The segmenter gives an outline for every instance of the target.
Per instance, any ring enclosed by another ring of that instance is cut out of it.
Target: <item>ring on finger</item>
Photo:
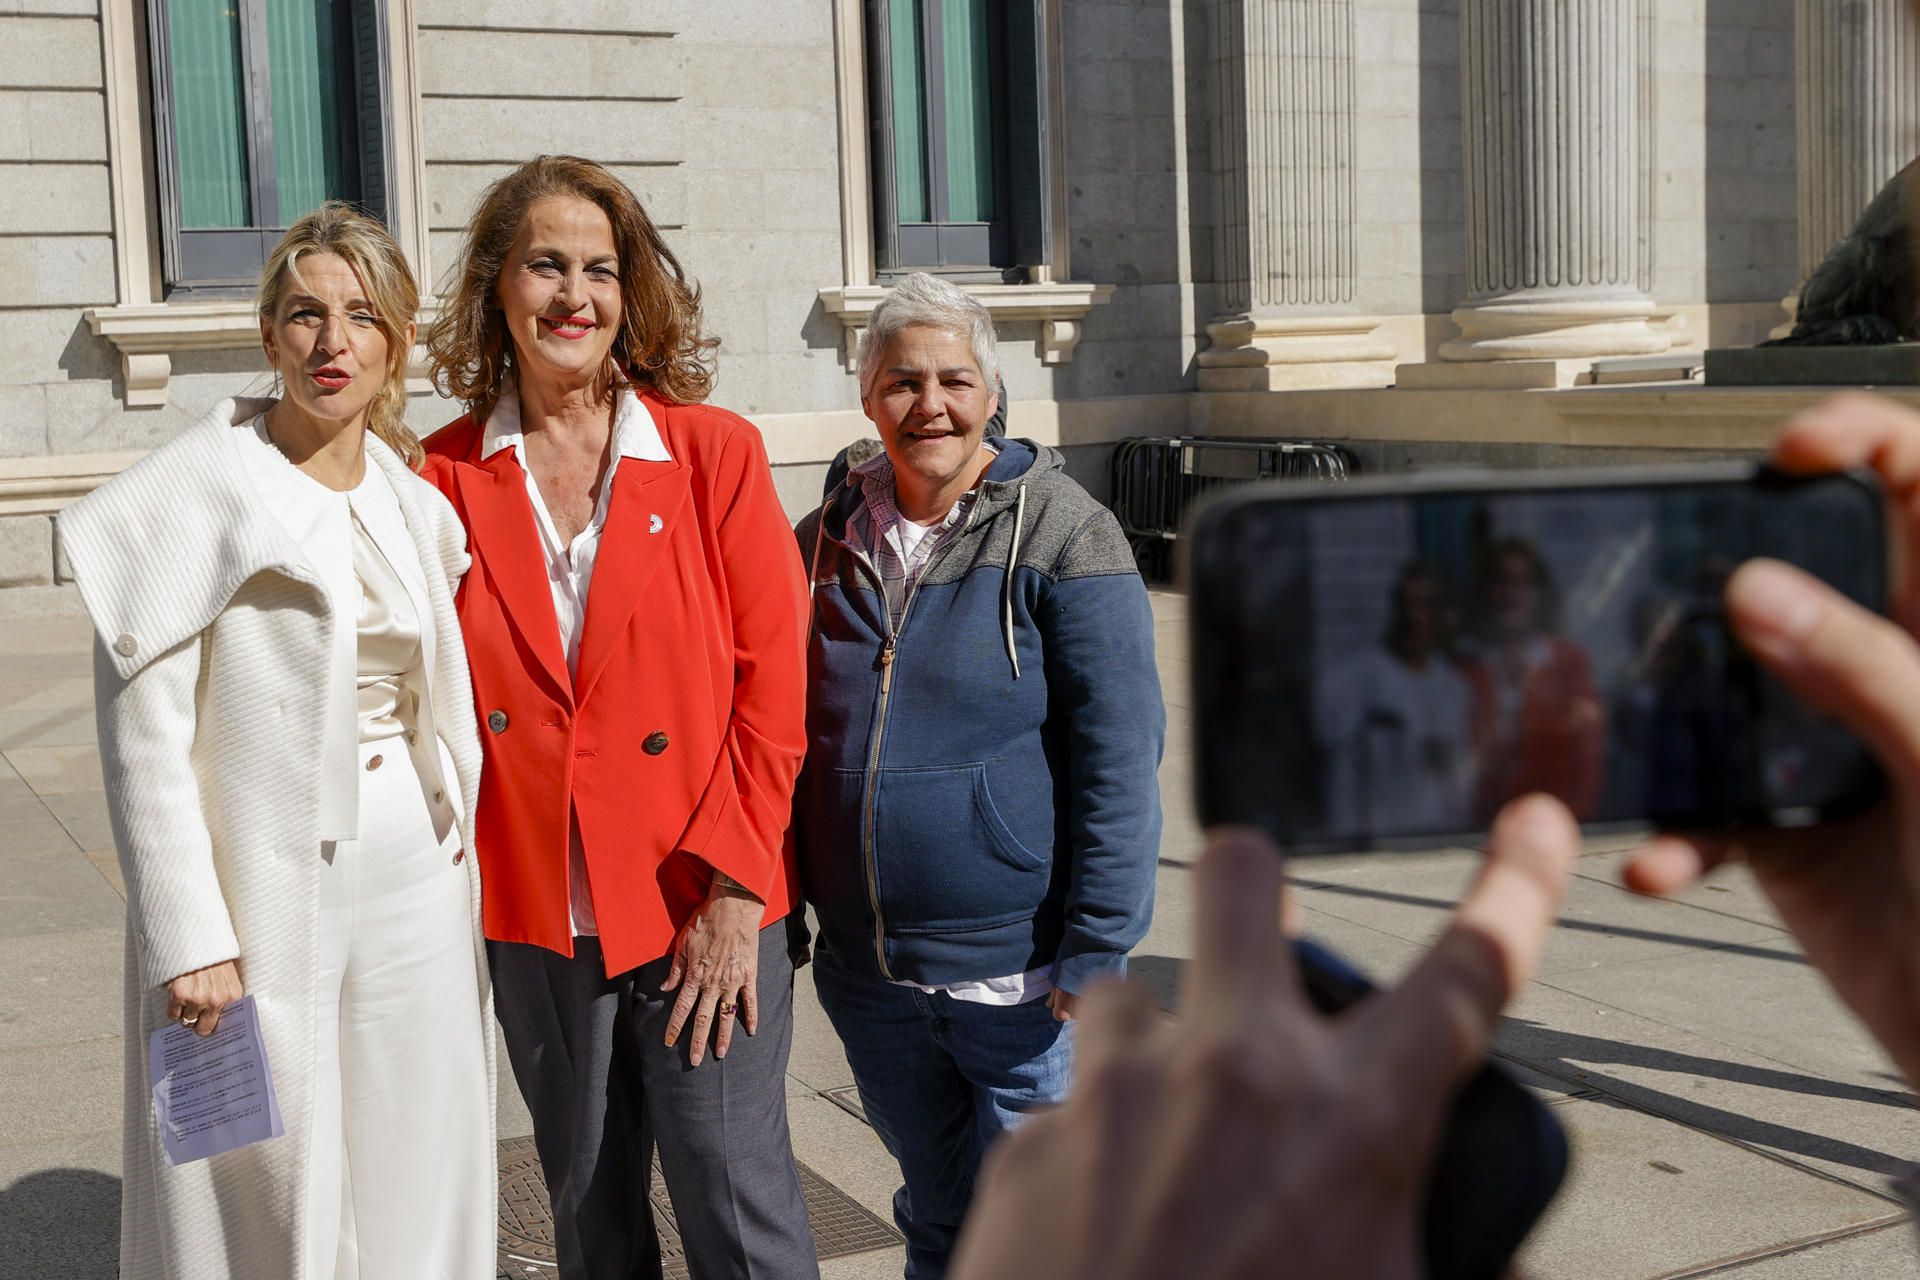
[[[717,1006],[717,1012],[722,1016],[731,1016],[735,1011],[735,1005],[724,1001],[720,1001]]]
[[[190,1028],[196,1025],[199,1020],[199,1014],[189,1018],[183,1014],[179,1019],[180,1024],[184,1027]]]

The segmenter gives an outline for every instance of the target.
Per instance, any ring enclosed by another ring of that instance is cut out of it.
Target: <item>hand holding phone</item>
[[[1511,807],[1497,823],[1487,861],[1444,936],[1402,982],[1331,1020],[1314,1007],[1280,923],[1284,857],[1267,838],[1247,829],[1215,832],[1194,876],[1195,933],[1177,1020],[1164,1020],[1142,987],[1117,983],[1088,992],[1081,1008],[1076,1085],[1067,1102],[1002,1139],[988,1159],[951,1273],[958,1280],[1027,1276],[1080,1280],[1213,1280],[1281,1266],[1292,1280],[1370,1280],[1430,1274],[1449,1280],[1491,1280],[1482,1272],[1427,1271],[1429,1174],[1460,1085],[1477,1073],[1501,1010],[1529,978],[1564,894],[1578,847],[1574,823],[1560,803],[1538,796]]]
[[[1859,604],[1884,609],[1887,574],[1881,500],[1871,480],[1853,473],[1792,480],[1743,463],[1550,475],[1407,475],[1332,487],[1249,486],[1203,508],[1187,538],[1199,815],[1203,824],[1244,823],[1264,828],[1294,854],[1471,842],[1508,800],[1539,791],[1559,797],[1590,827],[1663,826],[1702,830],[1746,823],[1801,826],[1862,809],[1879,794],[1880,775],[1859,741],[1766,675],[1728,633],[1721,591],[1739,563],[1763,554],[1801,565]]]
[[[1790,694],[1847,727],[1875,756],[1887,775],[1886,795],[1854,819],[1801,832],[1752,828],[1729,834],[1660,837],[1626,868],[1627,886],[1646,893],[1677,893],[1725,862],[1744,861],[1808,957],[1898,1063],[1912,1089],[1920,1086],[1920,851],[1920,577],[1920,414],[1886,399],[1855,394],[1835,398],[1797,417],[1780,437],[1772,460],[1780,470],[1809,476],[1856,468],[1872,469],[1887,493],[1894,543],[1906,553],[1896,559],[1889,618],[1800,570],[1776,563],[1746,565],[1728,585],[1727,608],[1735,638]]]

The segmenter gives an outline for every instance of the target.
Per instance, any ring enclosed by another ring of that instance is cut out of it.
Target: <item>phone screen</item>
[[[1495,481],[1361,485],[1340,489],[1246,491],[1202,513],[1189,540],[1194,676],[1200,730],[1196,764],[1203,821],[1260,825],[1295,850],[1346,849],[1480,833],[1505,801],[1538,790],[1561,797],[1584,823],[1707,827],[1738,821],[1811,822],[1874,795],[1879,775],[1864,751],[1840,726],[1813,715],[1756,667],[1731,638],[1720,597],[1728,576],[1745,559],[1763,555],[1794,563],[1876,609],[1884,609],[1886,566],[1880,496],[1851,475],[1796,482],[1725,467],[1618,479],[1557,480],[1502,488]]]

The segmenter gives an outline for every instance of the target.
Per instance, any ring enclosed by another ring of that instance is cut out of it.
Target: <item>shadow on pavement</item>
[[[1159,955],[1137,955],[1130,956],[1128,963],[1128,976],[1144,985],[1154,996],[1161,1008],[1170,1012],[1176,1008],[1180,972],[1184,963],[1181,959]]]
[[[1778,1068],[1721,1060],[1677,1051],[1561,1031],[1530,1020],[1506,1018],[1498,1039],[1497,1056],[1566,1081],[1572,1089],[1600,1094],[1598,1101],[1631,1107],[1729,1139],[1792,1156],[1829,1162],[1873,1174],[1895,1177],[1909,1169],[1907,1158],[1754,1116],[1742,1114],[1610,1074],[1602,1068],[1610,1065],[1714,1080],[1835,1101],[1913,1110],[1916,1100],[1903,1090],[1874,1088]],[[1129,974],[1149,989],[1164,1009],[1175,1009],[1183,960],[1151,953],[1130,958]]]
[[[1627,1104],[1717,1135],[1794,1156],[1830,1162],[1870,1173],[1893,1176],[1909,1170],[1908,1159],[1750,1115],[1741,1114],[1593,1069],[1606,1064],[1712,1079],[1805,1096],[1911,1110],[1916,1101],[1902,1090],[1878,1089],[1777,1068],[1733,1062],[1557,1030],[1528,1020],[1507,1018],[1498,1041],[1500,1055]]]
[[[1562,919],[1555,921],[1555,928],[1578,932],[1596,933],[1645,941],[1662,942],[1743,956],[1806,965],[1804,957],[1794,952],[1740,943],[1690,937],[1685,935],[1587,921]],[[1451,913],[1460,904],[1449,900],[1290,877],[1289,884],[1297,888],[1402,905],[1427,907]]]
[[[39,1280],[56,1275],[68,1280],[111,1280],[118,1273],[121,1179],[93,1170],[66,1168],[32,1173],[0,1193],[0,1280]]]

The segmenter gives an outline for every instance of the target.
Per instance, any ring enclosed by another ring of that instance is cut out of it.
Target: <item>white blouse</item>
[[[335,637],[335,679],[353,682],[355,723],[349,736],[363,742],[426,731],[433,736],[426,674],[426,588],[424,574],[391,483],[369,459],[361,482],[346,493],[330,489],[293,465],[271,441],[263,414],[240,434],[249,476],[330,593],[340,625]],[[451,763],[441,743],[414,753],[440,834],[448,836],[461,809]]]
[[[423,668],[420,617],[410,596],[358,512],[358,488],[350,497],[353,566],[361,590],[357,623],[356,698],[360,741],[368,742],[408,734],[416,721]],[[385,480],[371,467],[360,489],[372,482],[385,486]]]

